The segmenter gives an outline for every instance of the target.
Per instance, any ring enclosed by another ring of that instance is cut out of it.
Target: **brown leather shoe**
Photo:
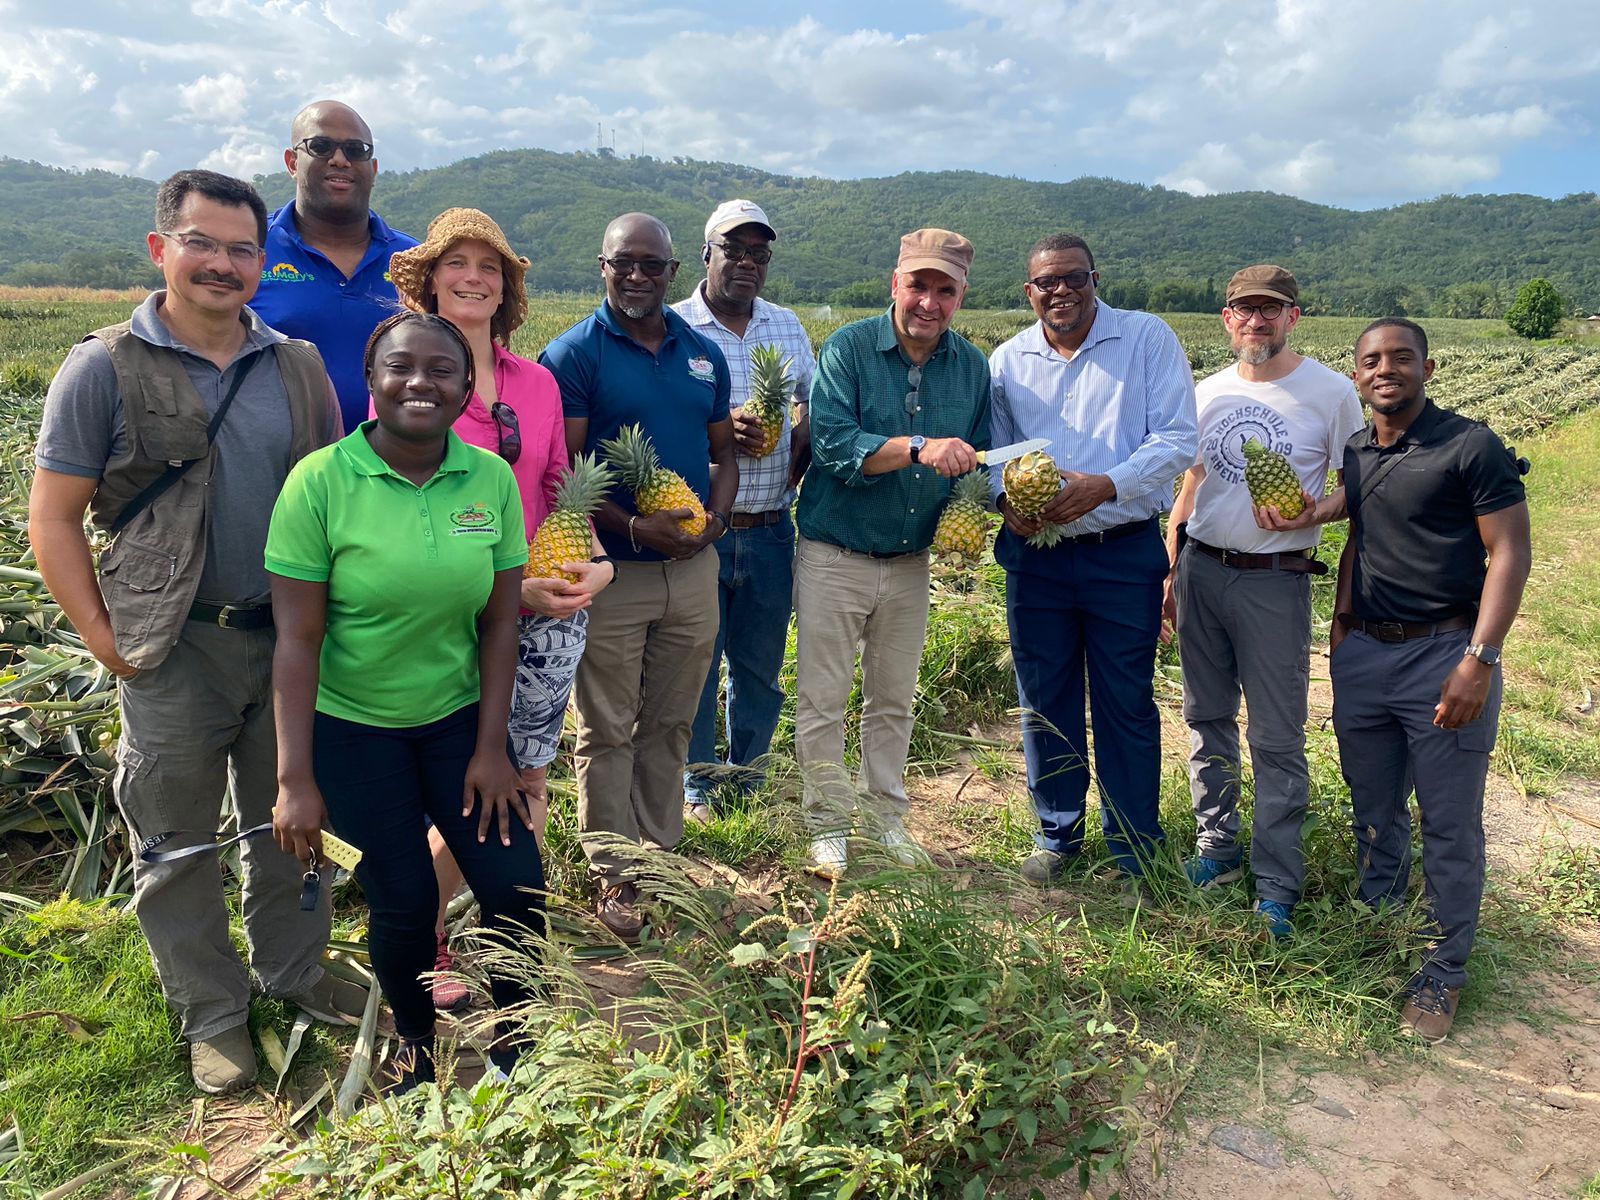
[[[257,1074],[257,1059],[248,1026],[242,1024],[223,1031],[208,1039],[197,1039],[190,1042],[191,1074],[196,1087],[207,1094],[222,1095],[238,1092],[253,1083]]]
[[[1432,976],[1422,975],[1403,1007],[1400,1016],[1400,1031],[1434,1044],[1443,1041],[1451,1030],[1461,989],[1448,987]]]
[[[603,888],[597,901],[596,912],[598,919],[604,926],[621,940],[631,943],[638,941],[644,922],[637,908],[637,889],[633,883],[625,882]]]

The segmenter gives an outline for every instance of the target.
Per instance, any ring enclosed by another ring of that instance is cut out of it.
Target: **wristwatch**
[[[910,462],[915,465],[920,465],[920,453],[926,444],[926,438],[922,435],[912,435],[909,440],[909,446]]]
[[[707,509],[707,519],[716,518],[722,526],[721,532],[717,534],[713,540],[720,540],[731,529],[731,522],[729,517],[719,511],[711,509]]]
[[[1463,656],[1471,656],[1477,658],[1483,665],[1492,667],[1500,661],[1501,655],[1501,647],[1481,643],[1465,646]]]

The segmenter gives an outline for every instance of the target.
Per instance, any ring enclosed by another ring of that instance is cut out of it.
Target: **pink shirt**
[[[526,536],[530,540],[551,511],[558,482],[568,466],[561,398],[556,380],[549,370],[528,359],[513,354],[495,342],[495,385],[499,400],[509,405],[517,415],[522,449],[512,468],[524,507]],[[499,444],[499,427],[477,395],[452,427],[465,443],[497,453]],[[369,418],[375,415],[369,400]]]

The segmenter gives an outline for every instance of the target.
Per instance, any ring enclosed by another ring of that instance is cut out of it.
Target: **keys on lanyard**
[[[314,855],[303,876],[300,900],[300,910],[305,911],[315,911],[318,904],[321,880],[321,876],[316,868]]]

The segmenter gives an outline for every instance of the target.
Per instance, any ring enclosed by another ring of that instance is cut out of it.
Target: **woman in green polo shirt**
[[[379,324],[366,348],[366,371],[376,416],[334,445],[306,457],[289,476],[274,510],[266,550],[278,636],[274,667],[280,788],[274,823],[279,845],[305,862],[318,853],[324,821],[364,852],[356,873],[371,910],[368,939],[373,965],[403,1041],[396,1084],[401,1091],[433,1078],[434,1003],[421,976],[434,966],[437,890],[427,842],[426,823],[440,830],[480,903],[484,927],[507,943],[527,929],[542,931],[542,863],[508,749],[507,722],[517,658],[518,593],[527,552],[521,503],[512,470],[500,457],[464,443],[450,428],[473,392],[472,354],[458,331],[439,317],[407,312]],[[501,1008],[529,999],[526,984],[490,969],[491,992]],[[496,1067],[509,1072],[517,1053],[509,1034],[490,1051]]]

